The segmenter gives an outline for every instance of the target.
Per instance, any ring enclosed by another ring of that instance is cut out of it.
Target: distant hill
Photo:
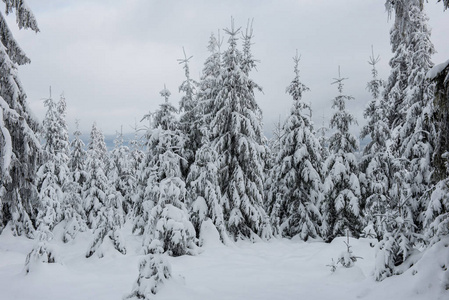
[[[107,134],[104,136],[105,140],[105,141],[108,151],[111,151],[114,147],[114,141],[117,135],[113,134]],[[123,135],[124,141],[124,145],[129,146],[129,141],[133,139],[134,139],[134,133],[126,133],[124,134]],[[89,142],[90,136],[90,134],[83,134],[82,133],[81,138],[86,145],[86,148]],[[69,136],[70,140],[73,140],[73,135]]]

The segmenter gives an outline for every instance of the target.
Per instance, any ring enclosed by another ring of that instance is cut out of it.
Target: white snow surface
[[[431,79],[432,79],[436,78],[439,74],[441,72],[449,65],[449,60],[446,61],[446,62],[436,65],[429,70],[426,75],[426,78]]]
[[[205,242],[201,254],[194,256],[169,257],[173,276],[152,299],[208,300],[213,299],[271,299],[398,299],[449,299],[449,291],[444,289],[443,282],[449,282],[449,271],[443,269],[444,264],[447,270],[449,262],[449,238],[444,239],[425,253],[417,264],[400,276],[394,276],[377,283],[372,274],[374,263],[374,249],[369,245],[376,240],[368,239],[350,239],[351,249],[354,255],[360,257],[352,268],[344,268],[339,264],[333,274],[327,265],[342,252],[346,250],[345,238],[338,238],[329,244],[319,241],[304,242],[297,238],[291,240],[281,239],[254,243],[241,241],[227,246],[218,243],[216,234],[206,222],[203,238],[211,238],[210,243]],[[23,269],[26,256],[35,242],[24,237],[14,237],[7,227],[0,236],[0,299],[40,300],[83,299],[107,300],[120,299],[129,294],[138,275],[138,264],[143,256],[141,252],[141,237],[131,235],[131,224],[126,224],[124,229],[126,242],[129,250],[125,256],[114,250],[113,246],[106,243],[103,258],[92,257],[87,259],[84,255],[91,239],[91,233],[80,233],[75,240],[65,244],[57,242],[64,229],[57,227],[54,239],[50,241],[58,250],[61,263],[43,264],[26,275]]]

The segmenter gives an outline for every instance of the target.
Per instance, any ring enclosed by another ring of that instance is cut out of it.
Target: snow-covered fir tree
[[[74,239],[78,233],[87,230],[85,211],[83,207],[82,188],[87,179],[88,175],[86,171],[86,160],[87,156],[84,143],[80,137],[81,133],[79,129],[79,121],[76,119],[76,129],[73,134],[74,138],[70,144],[71,149],[69,165],[71,181],[69,183],[66,187],[64,198],[63,217],[66,222],[65,229],[63,235],[63,241],[68,242]]]
[[[332,107],[337,110],[334,114],[331,119],[330,125],[335,131],[329,139],[329,149],[330,153],[325,163],[324,199],[322,204],[323,222],[322,228],[325,239],[329,241],[338,236],[344,236],[347,229],[352,236],[359,236],[361,229],[360,196],[360,186],[358,178],[358,165],[354,153],[358,147],[356,138],[349,131],[349,126],[356,121],[352,115],[346,111],[346,102],[354,99],[353,97],[343,94],[343,81],[347,78],[341,78],[339,69],[339,76],[333,84],[337,84],[339,93],[333,100]]]
[[[391,32],[391,39],[394,55],[390,63],[392,70],[383,96],[392,104],[390,108],[390,118],[391,138],[388,145],[392,152],[393,158],[393,172],[390,194],[389,208],[386,213],[384,238],[377,247],[376,255],[381,263],[376,263],[375,276],[378,281],[394,274],[399,274],[409,266],[395,267],[404,263],[411,254],[423,228],[424,212],[429,201],[432,170],[433,145],[431,136],[435,136],[434,124],[430,121],[433,114],[433,86],[424,79],[432,64],[429,57],[434,53],[433,45],[430,41],[430,31],[427,26],[427,18],[424,13],[422,1],[415,0],[396,2],[387,1],[387,8],[395,12],[395,24]]]
[[[233,23],[230,29],[226,30],[229,36],[229,47],[223,54],[223,63],[218,84],[220,88],[214,102],[213,118],[210,124],[211,142],[219,156],[219,182],[223,197],[225,220],[228,232],[234,239],[245,238],[253,238],[257,235],[267,238],[271,235],[271,229],[268,217],[264,209],[263,200],[264,167],[263,156],[265,139],[263,135],[261,120],[261,111],[255,100],[254,90],[257,86],[242,69],[242,54],[237,48],[237,36],[240,30],[234,28]]]
[[[0,83],[0,218],[0,231],[10,221],[14,235],[25,235],[33,238],[34,224],[37,212],[35,177],[40,151],[40,142],[36,134],[39,130],[40,125],[33,115],[27,103],[26,96],[18,75],[18,66],[30,63],[30,59],[26,55],[14,38],[1,11],[0,14],[0,31],[1,35],[0,52],[0,72],[2,79]],[[4,1],[6,5],[5,14],[15,12],[17,26],[21,29],[29,29],[40,32],[35,18],[25,1],[9,1]]]
[[[47,110],[43,124],[45,141],[43,149],[44,153],[44,160],[37,173],[36,184],[38,191],[38,200],[39,206],[36,224],[38,228],[45,227],[47,231],[52,231],[55,225],[62,221],[63,215],[62,206],[64,199],[64,190],[70,180],[70,174],[68,166],[69,158],[69,145],[67,131],[67,127],[65,121],[65,99],[62,97],[57,105],[51,97],[45,100],[45,104]]]
[[[221,88],[219,77],[221,73],[222,63],[220,48],[221,44],[220,36],[218,34],[218,38],[212,33],[210,37],[209,43],[207,48],[211,55],[206,60],[203,67],[201,79],[198,86],[198,112],[201,116],[199,127],[206,126],[209,128],[211,120],[214,116],[215,108],[215,100]]]
[[[131,163],[130,151],[129,147],[124,145],[123,134],[121,130],[117,135],[114,141],[114,148],[111,152],[109,161],[110,167],[108,177],[111,184],[118,193],[119,193],[123,203],[123,209],[126,216],[131,211],[133,204],[133,199],[135,184]]]
[[[152,299],[153,295],[157,294],[162,287],[165,282],[172,277],[171,265],[170,264],[165,256],[161,254],[148,254],[140,261],[139,266],[139,275],[133,287],[131,294],[125,297],[125,299],[138,300],[148,300]]]
[[[135,217],[134,211],[136,207],[136,203],[139,192],[139,186],[140,166],[145,158],[145,153],[142,149],[142,138],[138,134],[138,130],[137,124],[134,128],[134,137],[130,140],[129,144],[130,146],[129,161],[130,179],[133,192],[131,196],[132,200],[131,211],[128,211],[128,214]]]
[[[282,130],[283,134],[280,139],[279,144],[280,148],[275,162],[274,173],[274,183],[269,194],[272,198],[273,207],[270,216],[275,229],[281,235],[291,237],[298,235],[301,239],[306,240],[310,237],[314,238],[320,235],[321,215],[317,206],[320,202],[322,185],[320,173],[322,168],[322,163],[320,155],[321,150],[319,142],[313,132],[313,124],[306,112],[310,107],[302,99],[303,93],[309,90],[299,79],[299,62],[300,58],[297,54],[294,58],[294,69],[295,77],[285,91],[293,98],[294,103],[290,115],[285,122]]]
[[[385,83],[378,76],[376,65],[379,61],[379,57],[374,57],[374,51],[368,63],[372,66],[372,80],[368,82],[367,89],[371,94],[372,98],[365,109],[364,116],[367,120],[367,124],[362,128],[361,135],[361,139],[369,137],[370,141],[363,150],[363,155],[360,162],[360,172],[359,176],[360,180],[362,200],[364,209],[365,219],[365,225],[369,225],[368,230],[375,230],[370,234],[374,234],[378,239],[382,238],[384,229],[383,226],[384,216],[388,208],[389,196],[389,191],[391,187],[392,173],[392,156],[390,150],[387,146],[387,142],[390,137],[390,131],[387,117],[388,109],[388,105],[382,95],[382,89]]]
[[[86,257],[91,257],[95,252],[100,258],[104,256],[102,248],[103,243],[112,242],[113,247],[122,254],[126,254],[126,250],[124,238],[121,230],[125,221],[125,214],[123,210],[122,197],[120,193],[112,189],[109,194],[105,194],[104,202],[98,210],[95,222],[96,226],[93,239],[86,254]]]
[[[90,137],[86,171],[87,171],[87,178],[83,185],[82,195],[83,201],[83,206],[86,214],[88,227],[92,229],[97,228],[98,222],[98,217],[100,209],[106,205],[107,199],[111,188],[105,174],[104,154],[102,146],[104,143],[103,137],[95,122],[92,126]]]
[[[183,154],[186,160],[186,163],[183,162],[183,171],[184,177],[186,177],[190,166],[193,162],[195,158],[195,154],[197,150],[201,145],[201,134],[200,130],[201,122],[201,117],[198,105],[197,92],[196,93],[198,83],[190,77],[190,73],[189,62],[192,57],[187,57],[184,50],[184,59],[178,59],[179,64],[182,64],[185,72],[185,80],[179,87],[179,91],[184,94],[181,99],[179,109],[181,113],[180,120],[180,129],[185,137],[185,141],[184,145]]]
[[[87,179],[84,184],[82,193],[84,204],[84,208],[89,228],[94,230],[94,236],[85,257],[90,257],[95,253],[101,258],[104,254],[101,247],[108,236],[107,242],[111,241],[115,249],[125,255],[126,250],[121,233],[121,229],[124,223],[125,216],[123,210],[123,197],[115,188],[107,178],[105,174],[105,165],[104,161],[105,149],[105,144],[103,135],[94,122],[91,132],[91,139],[89,142],[89,146],[87,164]]]
[[[108,152],[103,133],[102,132],[97,126],[95,122],[94,121],[90,134],[90,138],[88,144],[88,152],[90,156],[91,156],[94,152],[97,157],[101,159],[104,165],[105,171],[107,170],[108,162],[109,164]]]
[[[144,136],[146,151],[145,156],[139,167],[138,177],[137,192],[135,198],[134,221],[133,232],[141,234],[145,231],[145,228],[149,221],[149,213],[154,205],[155,200],[152,195],[153,183],[155,179],[154,174],[154,166],[157,162],[158,156],[166,149],[159,145],[159,141],[157,138],[157,134],[153,135],[156,128],[167,131],[173,131],[178,130],[179,124],[174,115],[178,110],[168,101],[171,93],[164,85],[164,89],[160,93],[164,100],[160,107],[156,112],[145,115],[142,121],[148,119],[150,124]]]
[[[398,147],[398,156],[405,158],[408,164],[408,170],[406,180],[410,186],[407,194],[409,198],[407,201],[412,208],[414,214],[413,218],[418,230],[422,230],[423,212],[427,204],[429,196],[426,192],[432,183],[431,177],[433,172],[432,164],[432,160],[434,145],[435,128],[431,120],[433,113],[433,90],[434,86],[425,79],[427,73],[433,65],[431,61],[431,56],[435,51],[433,45],[430,40],[430,30],[427,25],[427,17],[419,4],[411,4],[409,11],[409,26],[410,30],[408,50],[410,54],[410,60],[408,65],[410,73],[405,91],[406,96],[405,101],[405,121],[393,129],[393,141]]]
[[[223,209],[221,194],[218,178],[218,166],[217,168],[218,155],[211,146],[207,138],[208,134],[204,131],[203,136],[203,146],[196,152],[195,160],[190,169],[186,182],[188,194],[187,193],[188,204],[190,208],[190,219],[195,229],[198,239],[201,235],[201,226],[204,221],[210,219],[217,229],[220,235],[221,240],[226,243],[228,239],[224,222]],[[202,130],[207,131],[206,126]]]
[[[183,148],[184,139],[173,114],[176,110],[168,101],[170,93],[165,87],[160,94],[166,99],[154,116],[154,127],[148,140],[148,147],[151,152],[148,156],[150,159],[146,165],[148,174],[147,187],[143,195],[142,211],[145,228],[144,233],[143,245],[145,253],[158,253],[161,247],[163,252],[173,256],[192,254],[195,247],[195,230],[189,218],[185,200],[186,189],[181,170],[181,152]]]
[[[70,144],[71,150],[69,166],[71,173],[72,171],[73,180],[81,187],[86,180],[87,176],[86,169],[86,165],[87,153],[85,149],[85,144],[81,138],[82,133],[79,129],[79,120],[76,120],[76,129],[73,133],[73,139]]]
[[[436,84],[435,89],[435,109],[434,118],[438,133],[436,141],[434,156],[434,165],[435,167],[434,178],[437,182],[430,198],[426,211],[424,224],[426,229],[425,233],[431,245],[437,242],[444,236],[449,234],[449,59],[447,61],[432,68],[428,73],[427,77],[431,79]]]

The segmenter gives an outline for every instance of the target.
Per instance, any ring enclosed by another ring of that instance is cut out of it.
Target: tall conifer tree
[[[315,238],[320,234],[321,215],[317,207],[320,203],[321,193],[321,175],[322,163],[320,155],[321,150],[319,142],[314,135],[312,122],[305,111],[311,109],[302,99],[303,93],[309,90],[299,79],[299,58],[298,54],[293,59],[295,77],[285,91],[292,96],[294,102],[290,115],[284,124],[279,142],[279,151],[275,161],[274,174],[274,183],[270,195],[276,200],[271,200],[273,207],[271,215],[272,222],[280,234],[289,237],[299,235],[301,239],[306,240],[310,237]]]
[[[263,206],[263,195],[264,167],[263,156],[265,139],[263,135],[261,123],[261,111],[255,100],[254,90],[258,87],[256,83],[246,75],[246,70],[242,70],[242,54],[237,48],[237,36],[240,30],[235,28],[232,22],[231,29],[225,30],[229,36],[229,48],[223,55],[223,62],[219,84],[220,88],[214,102],[213,118],[211,122],[211,141],[219,156],[219,180],[222,193],[226,225],[229,233],[234,239],[243,238],[252,238],[256,235],[267,237],[271,236],[271,229],[268,218]]]

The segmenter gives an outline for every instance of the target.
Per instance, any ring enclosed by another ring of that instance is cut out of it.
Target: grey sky
[[[300,70],[303,83],[312,90],[303,96],[305,100],[312,103],[315,127],[321,126],[323,113],[327,123],[332,113],[331,100],[337,93],[336,85],[331,85],[341,65],[342,77],[348,77],[344,92],[355,97],[355,101],[347,105],[359,121],[359,126],[364,124],[362,112],[370,97],[365,88],[371,74],[367,61],[373,45],[381,60],[378,66],[380,76],[386,80],[389,73],[388,61],[391,56],[389,41],[389,31],[394,21],[388,19],[383,0],[294,0],[270,1],[264,0],[234,1],[197,0],[193,1],[101,0],[28,0],[42,31],[38,34],[16,30],[12,16],[7,19],[23,49],[33,62],[19,69],[20,77],[27,93],[30,106],[41,120],[45,113],[42,98],[48,97],[50,84],[56,100],[63,91],[67,101],[69,130],[73,132],[75,119],[80,119],[81,130],[87,133],[94,121],[107,133],[113,133],[123,125],[124,131],[132,131],[131,126],[150,110],[154,111],[163,100],[158,94],[165,84],[172,93],[171,100],[176,105],[180,98],[178,87],[184,79],[184,71],[176,60],[183,57],[182,46],[191,56],[191,74],[197,80],[208,53],[206,47],[211,33],[229,26],[232,15],[237,26],[245,27],[248,19],[254,18],[254,40],[253,55],[261,61],[252,76],[263,88],[264,92],[256,95],[264,115],[265,132],[269,135],[280,114],[284,119],[292,104],[290,97],[285,94],[285,88],[293,77],[293,57],[297,48],[301,55]],[[434,57],[434,62],[439,63],[449,58],[449,12],[443,12],[443,4],[430,0],[426,7],[433,33],[432,39],[438,52]],[[353,126],[352,131],[358,135],[359,127]],[[226,47],[227,38],[222,31]]]

